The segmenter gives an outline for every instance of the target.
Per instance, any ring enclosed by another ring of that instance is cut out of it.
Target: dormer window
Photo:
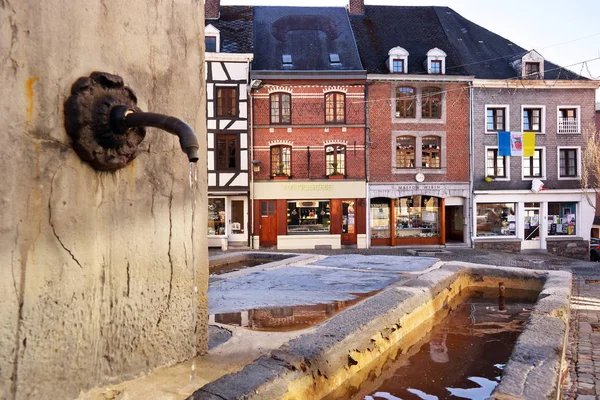
[[[540,63],[536,62],[526,62],[525,65],[525,73],[526,77],[533,77],[537,78],[539,76],[540,68]]]
[[[205,27],[205,52],[220,52],[220,31],[210,24]]]
[[[520,70],[522,79],[544,79],[544,59],[536,50],[531,50],[523,56],[520,60],[518,59],[512,64],[518,72]]]
[[[409,53],[404,48],[397,46],[399,47],[392,48],[388,53],[388,68],[391,73],[408,73],[408,59]]]
[[[430,73],[433,74],[441,74],[442,68],[442,61],[440,60],[432,60],[431,63],[431,69]]]
[[[428,74],[445,74],[445,59],[447,55],[445,52],[438,48],[434,48],[429,50],[427,54],[427,70]]]

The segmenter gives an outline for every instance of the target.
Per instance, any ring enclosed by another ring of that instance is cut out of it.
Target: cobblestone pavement
[[[448,247],[443,249],[422,249],[428,257],[430,252],[435,252],[435,256],[443,261],[461,261],[473,263],[534,269],[565,270],[573,273],[569,343],[566,353],[568,365],[568,374],[565,378],[560,399],[588,400],[600,398],[600,263],[580,261],[552,255],[544,251],[530,251],[519,253],[492,252],[461,247]],[[413,255],[412,249],[402,248],[379,247],[368,249],[314,250],[302,250],[288,251],[295,253],[307,253],[327,255],[344,254],[387,255]],[[223,251],[210,249],[210,255],[224,254]],[[249,249],[233,249],[226,252],[245,251]],[[277,251],[260,249],[262,251]]]

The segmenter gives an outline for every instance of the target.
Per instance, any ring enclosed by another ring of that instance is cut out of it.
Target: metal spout
[[[119,134],[124,134],[128,129],[138,127],[153,127],[161,129],[179,137],[180,144],[182,151],[186,153],[190,162],[195,163],[199,160],[199,142],[192,128],[185,122],[177,118],[155,113],[137,111],[125,106],[115,106],[110,113],[110,122],[113,130]]]

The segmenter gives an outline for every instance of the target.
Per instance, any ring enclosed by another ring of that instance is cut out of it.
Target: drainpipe
[[[366,248],[370,248],[370,207],[369,184],[369,157],[370,141],[369,137],[370,133],[369,123],[368,106],[368,84],[369,83],[365,82],[365,100],[364,104],[365,122],[364,147],[364,164],[365,172],[364,172],[366,187],[366,210],[365,214],[366,218]]]
[[[254,147],[253,124],[253,115],[252,86],[252,81],[248,78],[247,93],[248,115],[247,121],[250,132],[250,161],[249,165],[250,171],[250,182],[249,205],[251,225],[251,231],[249,237],[250,242],[249,247],[254,250],[254,240],[255,225],[254,195]],[[247,75],[249,78],[250,68],[250,60],[247,61]]]
[[[311,160],[310,147],[310,146],[307,146],[307,159],[308,179],[310,179]]]
[[[469,187],[467,228],[468,240],[471,248],[474,248],[473,235],[474,213],[473,214],[474,192],[474,143],[473,120],[473,82],[469,81],[469,110],[468,114],[469,120],[468,119],[469,141]]]

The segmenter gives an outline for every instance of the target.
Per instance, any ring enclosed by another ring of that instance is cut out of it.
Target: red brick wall
[[[392,131],[423,131],[446,132],[446,154],[447,174],[425,174],[425,182],[467,182],[469,178],[469,143],[468,86],[464,84],[454,84],[435,85],[445,92],[446,123],[392,123],[392,111],[395,107],[393,96],[392,85],[398,86],[398,83],[382,82],[369,83],[368,92],[369,137],[372,145],[369,149],[369,181],[376,182],[414,182],[414,173],[404,174],[392,174],[393,159],[395,155],[392,148]]]
[[[208,19],[217,19],[219,16],[220,0],[205,0],[205,18]]]
[[[258,90],[253,92],[253,101],[254,159],[261,161],[261,172],[255,175],[256,180],[270,179],[270,146],[277,141],[292,145],[292,171],[293,179],[326,179],[326,169],[324,148],[328,141],[346,144],[346,177],[350,179],[365,179],[364,121],[364,84],[351,84],[325,85],[321,82],[317,83],[290,84],[277,82],[277,84],[265,84]],[[325,110],[324,93],[331,90],[346,92],[346,124],[325,125]],[[292,92],[291,125],[270,125],[270,102],[269,93],[281,92]],[[310,146],[310,171],[308,158]]]

